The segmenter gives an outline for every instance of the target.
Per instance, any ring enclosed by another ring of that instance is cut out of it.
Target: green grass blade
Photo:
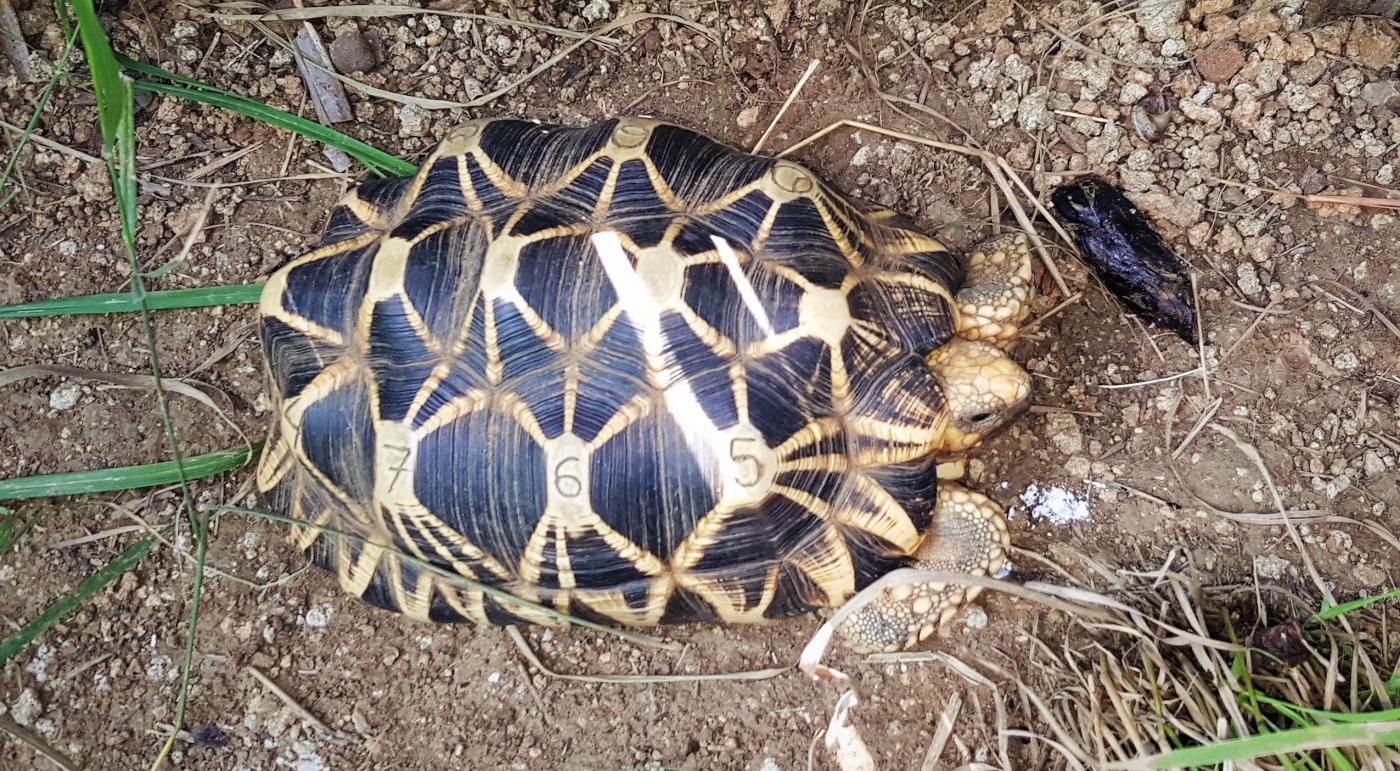
[[[1311,623],[1326,621],[1366,607],[1373,604],[1387,600],[1400,598],[1400,587],[1385,593],[1365,597],[1335,605],[1326,605],[1317,613],[1312,615],[1307,621]]]
[[[181,482],[180,464],[175,461],[164,461],[155,463],[104,469],[23,477],[0,481],[0,500],[15,500],[129,490]],[[255,456],[261,445],[260,441],[251,447],[241,447],[217,451],[183,459],[184,479],[194,479],[216,475],[242,466]]]
[[[182,98],[222,108],[301,135],[326,145],[340,149],[380,176],[409,176],[417,172],[417,166],[380,149],[321,124],[225,90],[169,72],[151,65],[120,57],[121,65],[145,77],[135,80],[134,87],[138,90]]]
[[[1363,712],[1340,712],[1317,709],[1282,701],[1259,693],[1259,700],[1289,714],[1306,715],[1339,723],[1358,723],[1388,721],[1400,721],[1400,708],[1379,711]]]
[[[0,666],[45,631],[85,602],[93,595],[135,566],[150,550],[154,543],[154,539],[145,539],[132,545],[110,562],[82,581],[74,591],[51,605],[42,613],[0,644]]]
[[[1400,746],[1400,722],[1372,722],[1313,726],[1223,741],[1207,745],[1178,750],[1109,766],[1116,769],[1168,769],[1186,766],[1206,766],[1267,756],[1282,755],[1288,753],[1351,746]]]
[[[132,312],[139,312],[142,304],[129,292],[100,294],[58,298],[0,307],[0,320],[25,318]],[[263,283],[228,285],[148,292],[145,296],[146,307],[150,310],[163,310],[258,303]]]

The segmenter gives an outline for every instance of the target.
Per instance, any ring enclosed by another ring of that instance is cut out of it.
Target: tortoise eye
[[[978,424],[984,423],[990,420],[995,416],[990,412],[979,412],[969,417],[968,419],[971,423]]]

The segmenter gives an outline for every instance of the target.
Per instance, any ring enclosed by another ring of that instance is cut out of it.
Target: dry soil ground
[[[811,60],[822,62],[766,144],[778,150],[841,118],[855,118],[937,139],[981,144],[1005,156],[1041,192],[1075,171],[1104,173],[1127,188],[1199,274],[1208,384],[1195,374],[1201,353],[1126,316],[1066,251],[1055,255],[1077,300],[1034,327],[1012,351],[1035,375],[1037,409],[980,451],[971,481],[1013,509],[1012,539],[1104,587],[1083,559],[1140,569],[1190,569],[1208,584],[1274,584],[1315,599],[1299,554],[1281,526],[1247,522],[1276,508],[1257,467],[1213,422],[1258,448],[1286,507],[1351,519],[1306,521],[1303,539],[1321,574],[1343,598],[1395,587],[1395,550],[1365,525],[1395,528],[1400,509],[1400,339],[1377,315],[1400,321],[1400,222],[1384,209],[1321,205],[1229,185],[1216,178],[1303,193],[1387,194],[1400,164],[1397,29],[1376,19],[1351,19],[1300,30],[1294,3],[1205,0],[1122,7],[1083,2],[770,0],[765,3],[580,1],[444,4],[497,17],[328,18],[312,23],[340,54],[368,56],[364,84],[413,97],[465,103],[516,81],[576,41],[522,22],[585,30],[644,11],[674,15],[617,26],[612,47],[586,43],[532,80],[479,108],[426,109],[350,90],[356,118],[337,127],[408,158],[420,157],[446,128],[470,116],[511,115],[575,124],[632,112],[685,122],[738,145],[752,146]],[[561,681],[530,670],[501,630],[414,625],[348,600],[326,575],[305,569],[278,525],[224,516],[213,540],[188,725],[170,765],[191,768],[803,768],[836,695],[793,672],[765,681],[627,685]],[[321,148],[230,113],[161,97],[144,104],[136,131],[143,168],[140,256],[153,267],[177,254],[212,190],[202,231],[186,258],[155,289],[255,281],[308,245],[350,177],[330,175]],[[0,669],[0,700],[13,718],[89,768],[146,768],[173,716],[191,576],[188,538],[179,537]],[[66,77],[41,122],[19,165],[20,194],[0,212],[0,304],[123,289],[128,279],[104,169],[75,154],[100,152],[93,97],[81,76]],[[50,377],[0,388],[0,478],[159,460],[167,453],[151,393]],[[0,563],[0,637],[9,634],[140,535],[135,517],[156,526],[178,518],[173,491],[24,504],[17,513],[35,526]],[[254,26],[154,0],[101,4],[118,50],[294,111],[312,114],[292,57]],[[955,246],[967,243],[988,215],[990,185],[977,162],[866,132],[839,131],[799,154],[840,188],[907,212]],[[221,449],[264,434],[262,371],[249,307],[160,314],[157,332],[164,373],[203,381],[227,418],[177,395],[173,414],[187,452]],[[918,768],[948,696],[962,691],[966,706],[942,764],[995,759],[991,697],[936,664],[873,665],[838,655],[867,697],[858,718],[882,768]],[[658,652],[587,631],[527,631],[526,639],[556,671],[642,674],[721,672],[789,664],[818,622],[804,618],[768,628],[668,628],[683,653]],[[111,372],[145,372],[148,357],[138,319],[114,315],[0,324],[0,366],[47,363]],[[1033,669],[1034,636],[1054,647],[1075,643],[1062,616],[993,595],[929,646],[1012,669]],[[63,43],[49,3],[19,1],[17,15],[44,76]],[[1086,502],[1087,518],[1062,525],[1035,515],[1021,499],[1032,484]],[[1132,129],[1133,105],[1160,92],[1174,102],[1170,124],[1153,144]],[[0,116],[24,123],[43,85],[8,81],[0,92]],[[249,471],[196,485],[200,502],[248,503]],[[344,738],[334,742],[247,673],[254,666]],[[0,769],[45,767],[30,747],[0,737]],[[1064,301],[1042,275],[1036,316]],[[1018,559],[1017,580],[1051,575],[1041,563]]]

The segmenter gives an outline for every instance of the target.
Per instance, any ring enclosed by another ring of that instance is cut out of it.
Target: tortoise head
[[[959,453],[970,449],[1020,415],[1030,403],[1030,375],[996,345],[956,337],[924,358],[941,385],[948,421],[936,447],[938,453]]]

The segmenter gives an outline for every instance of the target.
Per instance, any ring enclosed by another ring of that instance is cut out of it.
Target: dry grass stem
[[[864,130],[932,148],[973,156],[981,160],[996,185],[1000,187],[1010,209],[1063,296],[1067,298],[1072,294],[1026,212],[1012,188],[1012,181],[1036,209],[1048,215],[1035,196],[1005,160],[988,151],[968,146],[944,142],[851,119],[844,119],[832,123],[778,153],[776,157],[785,157],[841,128]],[[1053,217],[1049,216],[1049,220],[1058,233],[1073,247],[1073,242]]]
[[[30,51],[24,39],[22,30],[11,4],[10,0],[0,0],[0,49],[8,60],[18,81],[22,83],[35,82],[36,78],[30,63]]]
[[[956,691],[950,697],[939,717],[934,737],[926,751],[922,762],[920,771],[937,771],[942,754],[955,726],[962,704],[962,697]]]
[[[1400,209],[1400,197],[1376,197],[1297,193],[1216,177],[1210,176],[1206,179],[1222,184],[1269,194],[1288,200],[1296,199],[1311,203],[1321,203],[1347,205],[1361,207],[1391,209]]]
[[[0,713],[0,730],[26,745],[56,766],[64,771],[81,771],[81,767],[70,760],[36,733],[25,727],[20,725],[7,713]]]
[[[503,628],[521,654],[531,666],[547,677],[578,682],[631,684],[684,683],[739,680],[748,681],[771,679],[789,671],[791,666],[727,673],[672,675],[626,675],[604,674],[576,674],[559,672],[546,667],[540,660],[518,629],[511,624]]]
[[[155,388],[155,376],[132,373],[109,373],[70,367],[65,365],[35,364],[0,370],[0,388],[25,379],[41,377],[59,377],[71,379],[89,380],[107,383],[114,387],[145,390]],[[237,434],[247,447],[251,443],[241,430],[201,387],[216,390],[213,386],[196,381],[180,378],[162,377],[159,382],[165,390],[190,398],[209,408],[232,430]]]
[[[786,98],[764,132],[754,146],[751,152],[758,153],[807,82],[821,63],[820,59],[813,59],[788,94]]]
[[[260,10],[256,13],[239,11],[256,8],[263,9],[261,4],[250,2],[215,3],[214,7],[227,10],[216,11],[196,10],[200,14],[219,21],[311,20],[325,18],[376,18],[435,15],[453,18],[461,18],[506,27],[514,27],[539,31],[561,37],[577,39],[589,37],[588,33],[550,25],[512,19],[495,15],[411,6],[391,6],[376,4],[355,4],[309,8],[303,7]],[[617,45],[619,40],[599,35],[594,41],[609,46]]]
[[[328,737],[333,743],[342,745],[348,743],[348,737],[340,732],[334,731],[291,696],[267,676],[254,666],[248,665],[243,669],[306,722]]]

